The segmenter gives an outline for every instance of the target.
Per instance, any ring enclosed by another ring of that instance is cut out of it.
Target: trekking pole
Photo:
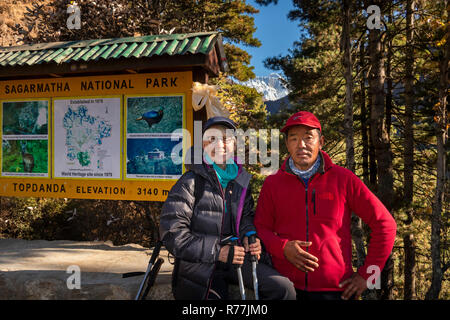
[[[245,291],[242,274],[241,265],[234,265],[237,271],[238,280],[241,298],[242,300],[246,300]],[[234,247],[237,243],[238,238],[236,237],[232,237],[230,240],[230,244]]]
[[[154,248],[145,273],[139,272],[132,272],[123,274],[122,278],[126,278],[140,275],[145,274],[143,280],[140,285],[138,292],[134,300],[144,300],[149,291],[151,286],[153,285],[160,268],[164,261],[164,260],[160,258],[156,261],[156,260],[159,255],[162,244],[162,242],[158,241]],[[145,286],[145,291],[144,289]]]
[[[255,300],[259,300],[258,283],[258,281],[256,269],[258,261],[257,260],[257,256],[255,255],[251,255],[252,268],[253,284],[255,299]],[[254,231],[250,231],[245,234],[248,238],[249,245],[255,243],[256,241],[256,232]]]
[[[135,300],[139,300],[141,296],[142,291],[147,279],[149,276],[152,269],[153,264],[154,264],[156,259],[159,255],[160,250],[163,242],[159,241],[156,244],[149,262],[144,278],[141,284],[137,294]]]

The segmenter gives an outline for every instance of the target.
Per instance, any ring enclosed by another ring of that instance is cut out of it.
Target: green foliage
[[[309,37],[301,42],[297,42],[288,56],[271,58],[266,60],[266,65],[274,69],[281,69],[287,78],[289,87],[291,91],[290,98],[293,108],[271,118],[273,122],[281,126],[288,117],[296,111],[303,110],[313,112],[322,122],[322,128],[325,138],[325,144],[324,149],[334,158],[341,156],[346,149],[336,142],[344,139],[343,130],[345,89],[339,50],[335,50],[339,45],[340,29],[334,25],[329,25],[326,29],[312,28]]]
[[[65,211],[68,202],[61,199],[16,198],[0,197],[1,206],[0,213],[0,238],[19,238],[32,240],[37,239],[46,239],[48,240],[63,239],[67,230],[63,225],[64,220],[68,218],[68,214]]]
[[[225,52],[231,67],[231,74],[240,80],[244,81],[254,77],[248,54],[232,44],[242,44],[248,46],[261,46],[260,41],[253,36],[256,29],[252,15],[259,11],[242,0],[202,0],[196,1],[186,0],[152,1],[142,0],[118,0],[114,1],[104,0],[81,0],[77,1],[82,13],[81,20],[81,28],[71,30],[65,27],[68,16],[67,12],[67,1],[52,0],[46,5],[34,4],[32,10],[28,13],[26,22],[17,26],[23,36],[24,43],[30,43],[111,38],[170,33],[187,33],[213,31],[221,31],[226,43]]]
[[[154,244],[158,236],[158,214],[161,208],[161,203],[103,200],[60,199],[40,198],[18,198],[0,197],[0,238],[17,238],[29,240],[60,240],[91,241],[98,240],[103,241],[110,240],[116,245],[121,245],[129,243],[136,243],[149,247]]]
[[[440,63],[444,56],[445,45],[448,40],[448,10],[445,6],[446,1],[416,1],[413,44],[414,48],[414,96],[415,104],[413,112],[414,146],[414,197],[412,203],[405,203],[403,194],[405,134],[404,129],[405,100],[403,95],[407,49],[405,28],[406,0],[394,2],[381,2],[383,31],[381,40],[385,54],[385,68],[390,67],[389,79],[393,82],[392,101],[392,108],[388,124],[390,131],[389,141],[393,152],[392,174],[394,181],[392,192],[394,196],[393,214],[397,221],[398,232],[393,254],[395,265],[395,282],[394,297],[402,300],[404,280],[404,252],[403,235],[412,232],[416,241],[417,264],[416,271],[416,299],[424,299],[431,282],[431,216],[436,184],[436,127],[445,124],[439,102],[439,89]],[[300,109],[314,112],[322,122],[325,139],[324,150],[330,154],[335,162],[341,165],[345,164],[345,138],[343,130],[345,99],[345,81],[343,74],[341,33],[342,17],[341,9],[342,1],[331,1],[293,0],[295,9],[289,15],[290,19],[298,21],[304,32],[288,54],[270,58],[265,61],[266,66],[275,70],[282,70],[287,78],[291,92],[290,99],[294,110],[285,110],[269,119],[270,125],[280,127],[293,112]],[[356,172],[363,179],[363,138],[361,129],[363,116],[370,121],[370,99],[368,88],[370,69],[370,56],[366,24],[366,17],[363,13],[365,1],[358,1],[351,4],[351,37],[354,85],[354,107],[353,111]],[[442,265],[448,269],[450,257],[449,242],[449,203],[444,201],[442,213],[441,240]],[[450,299],[448,270],[444,275],[440,298]],[[447,181],[444,199],[448,199],[449,185]],[[365,91],[364,101],[361,95],[361,84]],[[360,57],[360,47],[364,48],[364,56]],[[447,138],[447,159],[449,155],[449,143]],[[264,5],[273,1],[257,1]],[[370,167],[377,175],[377,167]],[[361,108],[364,103],[366,115]],[[370,130],[365,131],[370,138]],[[375,191],[374,184],[369,186]]]
[[[253,71],[254,67],[250,66],[250,62],[251,56],[245,51],[234,45],[225,42],[224,46],[226,53],[227,61],[229,68],[229,74],[233,76],[237,79],[241,81],[246,81],[254,77]]]
[[[212,83],[220,87],[218,95],[222,102],[230,112],[231,114],[230,118],[236,122],[239,128],[243,129],[244,131],[250,128],[267,128],[267,118],[268,114],[264,103],[262,95],[258,93],[255,89],[234,83],[229,79],[223,75],[222,75],[216,79],[212,79]]]

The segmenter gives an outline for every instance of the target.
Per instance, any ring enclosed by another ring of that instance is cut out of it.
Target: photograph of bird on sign
[[[126,101],[127,115],[127,133],[172,133],[174,130],[182,128],[183,114],[183,96],[148,96],[146,97],[141,96],[137,97],[127,97]]]
[[[140,118],[136,119],[137,121],[142,120],[144,120],[148,125],[150,129],[154,123],[155,125],[161,121],[164,114],[164,112],[162,108],[161,108],[157,111],[149,111],[144,113]]]

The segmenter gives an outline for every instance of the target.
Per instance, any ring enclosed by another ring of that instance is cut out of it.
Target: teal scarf
[[[229,181],[233,180],[237,177],[238,173],[238,167],[234,160],[230,158],[227,161],[226,169],[224,170],[221,168],[205,153],[205,158],[208,163],[212,165],[216,173],[223,190],[225,190],[229,182]]]

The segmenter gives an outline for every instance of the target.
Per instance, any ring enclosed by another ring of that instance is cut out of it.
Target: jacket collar
[[[323,174],[334,166],[334,164],[329,156],[325,151],[321,150],[320,150],[319,154],[317,155],[321,157],[321,161],[320,166],[318,170],[318,173]],[[284,161],[280,169],[281,171],[295,175],[291,169],[289,165],[289,160],[290,156],[288,156]]]
[[[212,165],[210,165],[204,160],[203,155],[203,149],[195,149],[192,147],[187,151],[186,158],[186,163],[190,162],[192,164],[186,164],[186,169],[194,172],[202,176],[206,179],[210,180],[212,184],[216,185],[215,171]],[[233,180],[245,188],[247,187],[251,178],[251,174],[247,172],[243,166],[237,158],[234,159],[238,167],[238,176]],[[202,157],[198,159],[198,157]],[[200,161],[201,158],[201,164]]]
[[[247,172],[245,168],[243,166],[238,160],[235,156],[234,160],[238,167],[238,176],[233,180],[244,188],[247,188],[251,178],[251,174]],[[203,158],[203,165],[210,174],[216,175],[215,168],[214,170],[213,166],[208,163]]]

